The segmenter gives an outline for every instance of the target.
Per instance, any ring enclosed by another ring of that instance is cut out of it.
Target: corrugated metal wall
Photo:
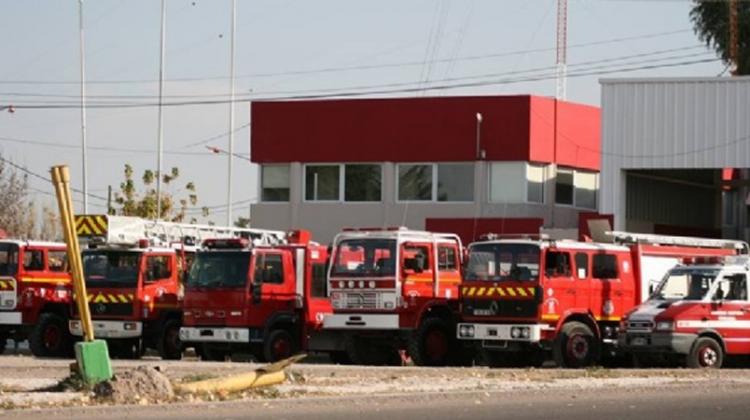
[[[750,77],[733,78],[679,79],[622,79],[602,81],[602,155],[600,201],[600,212],[615,214],[615,227],[622,230],[625,225],[626,204],[626,188],[625,169],[653,169],[750,167]]]

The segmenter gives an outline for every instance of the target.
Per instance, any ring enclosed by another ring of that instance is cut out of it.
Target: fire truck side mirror
[[[252,302],[255,304],[260,304],[261,302],[262,283],[251,283],[251,288]]]

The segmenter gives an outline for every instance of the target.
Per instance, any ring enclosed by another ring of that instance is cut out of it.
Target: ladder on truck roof
[[[683,246],[690,247],[735,249],[739,254],[748,254],[748,243],[738,240],[717,239],[663,235],[635,233],[619,231],[610,231],[605,234],[611,237],[617,242],[623,244],[632,243],[637,243],[661,245]]]
[[[286,242],[286,233],[282,231],[248,228],[227,227],[208,225],[149,220],[137,217],[105,215],[75,215],[75,225],[77,235],[91,243],[124,246],[134,246],[144,239],[148,240],[150,245],[156,245],[167,246],[171,243],[191,243],[198,246],[205,240],[211,238],[245,238],[251,240],[254,245],[278,245]]]

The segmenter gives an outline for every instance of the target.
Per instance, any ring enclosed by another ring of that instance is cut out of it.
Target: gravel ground
[[[468,392],[490,393],[505,392],[559,390],[632,389],[666,388],[705,383],[706,386],[750,387],[750,370],[728,369],[717,371],[706,371],[682,369],[663,370],[659,369],[591,369],[581,370],[535,369],[438,368],[342,366],[323,364],[298,364],[289,369],[289,380],[284,384],[262,390],[230,395],[184,395],[176,397],[176,402],[239,400],[274,400],[290,398],[351,397],[398,394],[426,394]],[[74,392],[39,392],[69,375],[71,360],[42,360],[23,355],[0,355],[0,408],[29,408],[89,405],[94,403],[91,394]],[[160,366],[162,370],[173,382],[194,380],[227,375],[253,370],[260,365],[249,363],[181,361],[173,362],[146,359],[139,361],[113,361],[114,370],[121,373],[139,366]]]

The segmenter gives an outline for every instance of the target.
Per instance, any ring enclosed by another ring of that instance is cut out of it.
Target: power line
[[[371,64],[348,66],[331,67],[303,70],[294,70],[279,72],[254,73],[236,76],[237,79],[252,78],[261,78],[296,75],[353,71],[420,66],[424,64],[425,60],[378,64]],[[522,50],[485,54],[434,59],[433,63],[449,63],[459,61],[472,61],[552,51],[556,48],[542,48],[538,49]],[[609,39],[584,43],[569,45],[567,49],[603,45],[621,42],[654,38],[682,33],[692,32],[688,29],[676,30]],[[80,81],[13,80],[0,80],[0,84],[13,85],[78,85]],[[157,83],[159,80],[145,79],[122,79],[120,80],[88,80],[86,84],[140,84]],[[207,76],[205,77],[190,77],[166,79],[165,82],[192,82],[226,80],[229,76]]]
[[[1,161],[31,176],[39,179],[49,183],[53,183],[51,179],[36,172],[32,171],[5,158],[0,155],[0,161]],[[99,196],[94,194],[88,193],[87,195],[90,197],[105,201],[107,201],[106,197]],[[78,193],[83,193],[83,191],[75,188],[71,187],[71,190]]]
[[[387,88],[394,85],[411,86],[415,82],[384,85],[379,85],[329,89],[328,92],[342,91],[334,93],[306,94],[247,98],[239,98],[234,101],[236,103],[247,102],[251,100],[273,101],[357,97],[369,95],[383,95],[401,93],[412,93],[424,90],[439,91],[462,88],[467,88],[541,81],[554,79],[556,75],[539,75],[512,79],[508,78],[438,85],[423,87]],[[570,73],[567,77],[577,77],[596,76],[608,74],[684,66],[719,61],[716,57],[701,59],[687,60],[655,65],[654,64],[624,68],[594,71],[584,69],[578,73]],[[141,108],[157,106],[158,104],[151,102],[142,102],[138,103],[93,103],[90,108]],[[167,102],[162,105],[171,107],[226,104],[232,101],[221,99],[216,100],[200,100]],[[13,105],[17,109],[74,109],[79,106],[72,104],[31,104],[27,105]],[[360,91],[346,91],[345,89],[373,89]],[[325,92],[325,89],[313,90],[313,92]],[[605,68],[610,66],[601,66],[598,68]]]

